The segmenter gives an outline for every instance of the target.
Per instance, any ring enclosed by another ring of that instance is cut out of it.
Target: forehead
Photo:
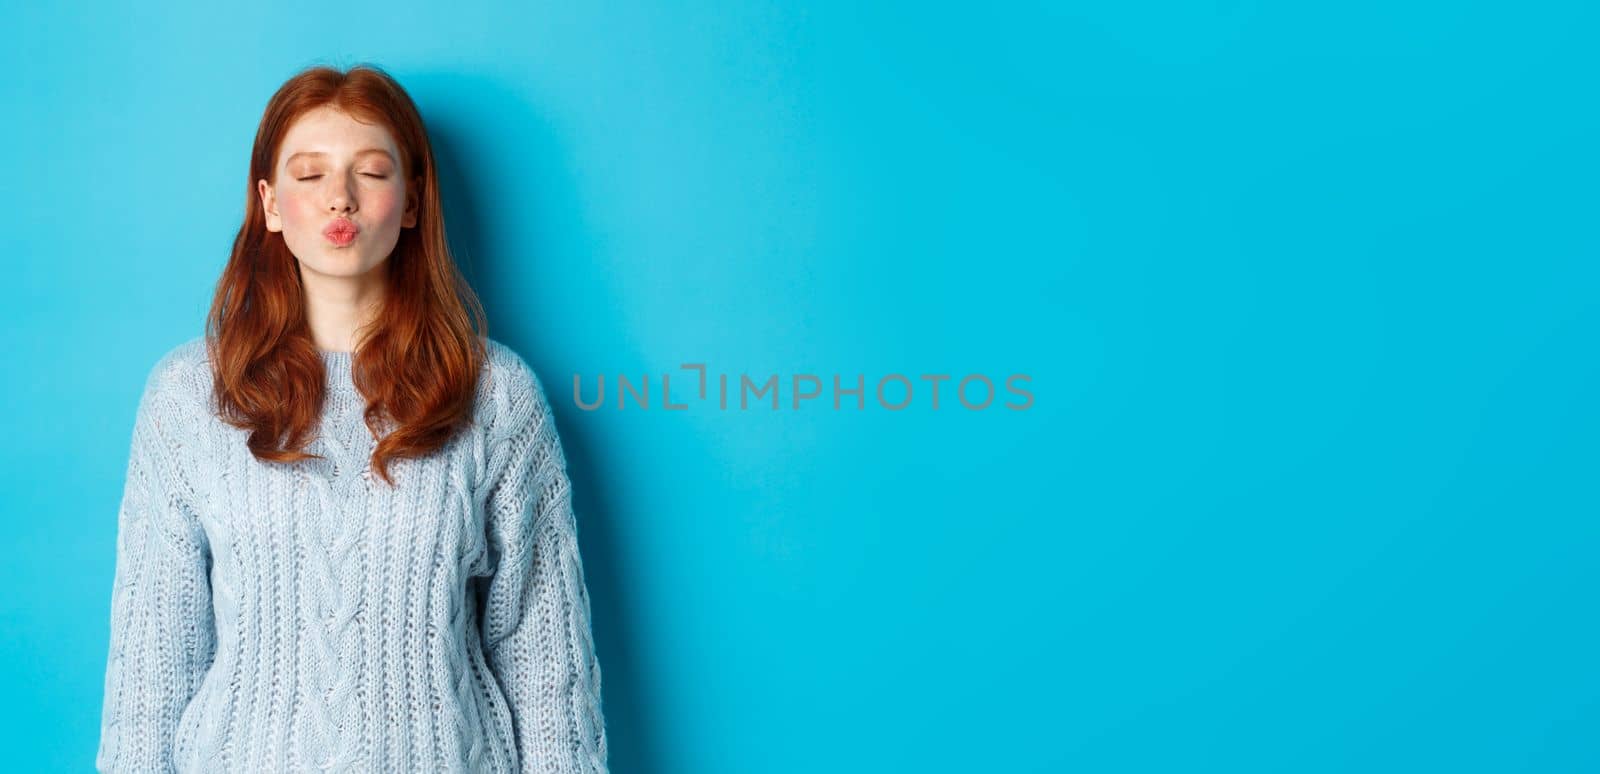
[[[286,164],[292,157],[299,156],[304,159],[350,158],[371,153],[387,154],[392,160],[398,161],[398,150],[390,132],[381,124],[364,122],[340,111],[324,107],[307,112],[294,122],[285,135],[280,151],[280,156]]]

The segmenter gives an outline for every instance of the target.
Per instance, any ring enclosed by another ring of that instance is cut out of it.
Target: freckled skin
[[[269,231],[282,233],[285,243],[299,262],[305,280],[357,281],[377,276],[368,274],[390,256],[399,239],[400,229],[414,227],[417,219],[417,183],[406,185],[398,147],[388,130],[380,125],[363,123],[351,116],[328,106],[311,110],[296,121],[286,135],[274,167],[272,180],[257,181]],[[329,241],[321,232],[338,215],[347,216],[361,231],[352,243],[342,246]],[[357,154],[367,148],[385,149],[393,159],[379,154]],[[301,151],[326,153],[322,156],[301,156],[289,162],[290,157]]]

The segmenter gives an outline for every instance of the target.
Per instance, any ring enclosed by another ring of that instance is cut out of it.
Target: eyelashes
[[[310,176],[296,178],[297,181],[308,181],[320,178],[323,176],[319,174]],[[368,173],[361,173],[365,176],[380,179],[388,179],[388,175],[380,175]]]

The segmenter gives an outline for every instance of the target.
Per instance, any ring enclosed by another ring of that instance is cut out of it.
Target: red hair
[[[367,400],[363,419],[376,440],[386,422],[393,427],[378,443],[370,461],[375,472],[393,487],[388,468],[391,459],[423,456],[445,444],[471,417],[479,374],[487,361],[487,320],[479,300],[458,269],[447,244],[433,152],[419,111],[399,83],[377,66],[358,65],[343,72],[323,65],[306,69],[285,82],[270,100],[260,121],[251,157],[244,219],[217,287],[207,321],[206,344],[215,379],[213,395],[223,421],[250,432],[247,447],[261,461],[288,462],[321,457],[302,451],[316,429],[323,408],[325,375],[322,357],[310,334],[298,264],[279,232],[268,232],[255,181],[272,180],[281,143],[295,120],[312,109],[328,106],[387,128],[398,146],[404,178],[417,189],[418,211],[415,227],[402,229],[396,247],[381,268],[387,281],[382,307],[372,325],[361,332],[352,359],[352,380]]]

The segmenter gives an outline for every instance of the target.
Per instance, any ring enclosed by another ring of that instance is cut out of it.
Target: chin
[[[362,276],[382,266],[383,260],[369,263],[364,257],[351,253],[344,254],[342,261],[337,252],[332,260],[327,256],[320,256],[313,260],[300,260],[302,268],[322,276],[342,278],[352,278]]]

